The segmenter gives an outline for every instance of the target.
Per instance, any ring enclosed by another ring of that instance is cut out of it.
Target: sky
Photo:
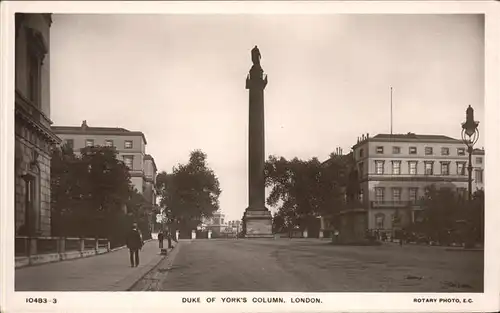
[[[120,127],[145,133],[148,143],[145,151],[154,157],[159,171],[171,172],[173,166],[187,162],[191,151],[199,148],[207,154],[209,166],[214,170],[221,183],[220,207],[227,220],[240,220],[248,203],[247,169],[248,141],[248,92],[245,88],[245,79],[252,64],[250,50],[257,44],[262,55],[261,64],[269,80],[265,93],[265,127],[266,155],[326,160],[331,152],[340,146],[346,154],[361,134],[390,133],[390,87],[393,86],[393,132],[397,133],[440,134],[459,139],[467,105],[473,105],[476,120],[484,121],[484,18],[478,15],[237,15],[118,15],[55,14],[53,18],[50,47],[51,85],[51,118],[57,126],[79,126],[84,119],[91,127]],[[478,141],[478,147],[484,146],[484,136]]]

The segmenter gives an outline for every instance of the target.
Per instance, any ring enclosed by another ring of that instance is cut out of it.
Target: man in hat
[[[139,231],[138,230],[137,223],[133,223],[132,230],[128,233],[126,242],[128,249],[129,247],[130,257],[131,267],[137,267],[139,264],[139,250],[142,248],[143,244],[142,237]]]

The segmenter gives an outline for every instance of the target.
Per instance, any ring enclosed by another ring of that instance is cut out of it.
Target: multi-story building
[[[143,196],[154,205],[156,204],[157,195],[155,187],[156,181],[157,169],[154,158],[150,154],[145,154],[144,159],[144,168],[145,186]]]
[[[50,38],[51,14],[28,14],[16,13],[15,22],[15,227],[17,235],[40,236],[51,236],[50,195],[50,149],[52,145],[57,144],[61,141],[51,129],[50,110]]]
[[[72,148],[74,152],[78,155],[82,148],[90,146],[112,146],[116,148],[117,152],[117,157],[124,162],[129,169],[131,177],[131,182],[137,191],[142,194],[155,206],[156,200],[156,194],[154,190],[154,183],[156,179],[156,166],[153,158],[145,153],[147,141],[144,134],[139,131],[132,131],[122,128],[100,127],[92,127],[88,126],[87,122],[83,121],[80,127],[66,126],[53,126],[52,129],[63,141],[63,143]]]
[[[467,170],[468,160],[467,148],[462,141],[445,136],[437,135],[420,135],[409,133],[407,134],[380,134],[370,138],[368,134],[359,138],[357,143],[352,147],[359,176],[360,186],[360,199],[363,207],[368,213],[368,228],[383,231],[391,231],[396,228],[403,227],[418,219],[420,210],[419,201],[424,195],[426,187],[432,184],[439,188],[443,186],[452,188],[465,197],[467,193],[468,181],[468,174]],[[483,188],[484,150],[475,150],[473,158],[474,171],[473,176],[475,188]]]

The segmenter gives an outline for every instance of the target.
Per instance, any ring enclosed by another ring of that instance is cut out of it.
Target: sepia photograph
[[[18,12],[13,17],[14,88],[12,116],[13,158],[13,235],[13,288],[15,292],[109,292],[185,292],[178,301],[185,305],[209,301],[195,292],[221,292],[218,302],[236,304],[323,304],[319,293],[402,293],[435,294],[429,302],[472,302],[472,296],[485,293],[485,193],[497,189],[485,180],[491,141],[486,141],[486,67],[486,14],[368,14],[354,13],[286,14],[60,13],[56,11]],[[58,303],[58,297],[32,297],[25,302]]]

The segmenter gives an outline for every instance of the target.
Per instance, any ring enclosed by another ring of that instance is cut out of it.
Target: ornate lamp
[[[467,147],[469,156],[468,173],[468,187],[469,201],[472,197],[472,157],[473,147],[477,142],[479,138],[479,133],[478,128],[479,122],[474,121],[474,111],[470,104],[466,111],[466,122],[462,123],[462,140]]]

